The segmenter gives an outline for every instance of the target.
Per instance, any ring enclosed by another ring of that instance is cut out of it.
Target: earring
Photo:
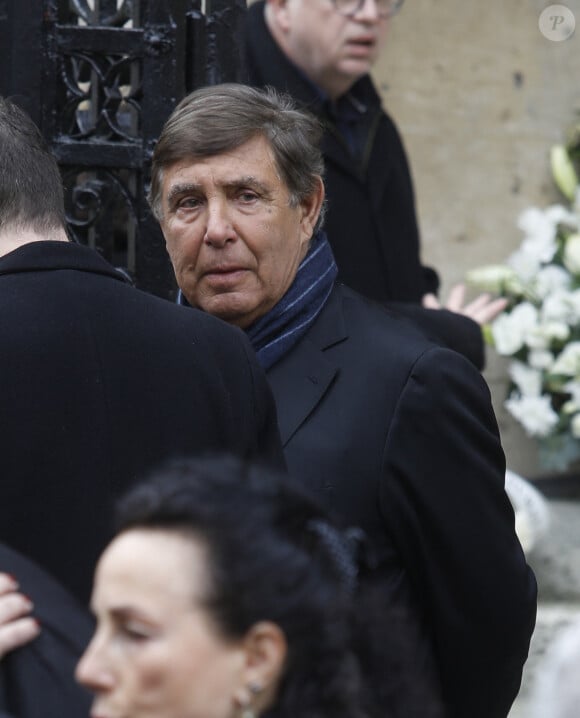
[[[248,701],[247,705],[242,706],[241,718],[256,718],[256,713],[253,707],[252,707]],[[250,693],[254,696],[258,694],[262,691],[262,687],[260,683],[256,682],[250,682],[248,685],[248,689]]]

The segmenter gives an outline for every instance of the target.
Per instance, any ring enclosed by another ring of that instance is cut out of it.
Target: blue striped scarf
[[[324,306],[332,290],[338,271],[330,245],[324,232],[320,231],[312,239],[307,254],[300,264],[292,285],[276,305],[266,314],[254,322],[246,331],[262,367],[267,370],[286,354],[308,330]]]
[[[324,232],[320,231],[311,239],[309,251],[300,264],[292,285],[278,303],[266,314],[254,322],[246,331],[262,367],[267,370],[290,350],[306,332],[313,323],[325,304],[333,287],[338,271],[330,245]],[[177,298],[177,303],[186,306],[190,306],[180,289]]]

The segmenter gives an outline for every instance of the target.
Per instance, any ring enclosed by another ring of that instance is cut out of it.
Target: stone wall
[[[386,106],[399,125],[410,156],[415,182],[423,240],[423,259],[439,269],[443,282],[443,294],[472,267],[504,260],[522,239],[516,224],[519,211],[532,204],[544,206],[560,199],[551,182],[548,159],[550,145],[561,140],[580,107],[580,0],[568,0],[563,4],[574,13],[578,27],[569,39],[558,43],[543,36],[538,23],[540,14],[550,3],[537,0],[488,0],[484,3],[461,0],[407,0],[400,14],[393,19],[388,44],[375,73]],[[502,408],[506,387],[506,363],[489,350],[486,377],[491,387],[510,467],[518,473],[531,477],[542,473],[537,465],[535,447]]]

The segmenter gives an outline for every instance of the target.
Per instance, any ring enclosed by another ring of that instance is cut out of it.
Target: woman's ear
[[[268,621],[260,621],[250,628],[243,640],[243,646],[245,654],[245,665],[243,675],[243,684],[234,692],[234,698],[238,706],[242,709],[249,709],[258,714],[273,704],[275,700],[279,683],[283,672],[287,654],[287,645],[286,638],[281,628],[275,623]]]

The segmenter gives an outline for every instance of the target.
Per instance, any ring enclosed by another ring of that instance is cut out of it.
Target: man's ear
[[[289,19],[287,11],[287,0],[267,0],[264,9],[265,17],[268,27],[276,33],[280,31],[285,32],[288,30],[289,24]]]
[[[301,228],[308,241],[312,237],[315,227],[321,212],[325,196],[325,190],[322,178],[319,175],[316,180],[316,186],[312,193],[301,201],[300,206],[302,212],[301,217]]]
[[[243,674],[243,684],[234,692],[234,698],[238,706],[242,708],[251,706],[257,714],[274,703],[283,671],[287,653],[287,645],[286,638],[281,628],[276,624],[270,621],[260,621],[250,628],[243,640],[243,647],[245,654],[245,664]]]

